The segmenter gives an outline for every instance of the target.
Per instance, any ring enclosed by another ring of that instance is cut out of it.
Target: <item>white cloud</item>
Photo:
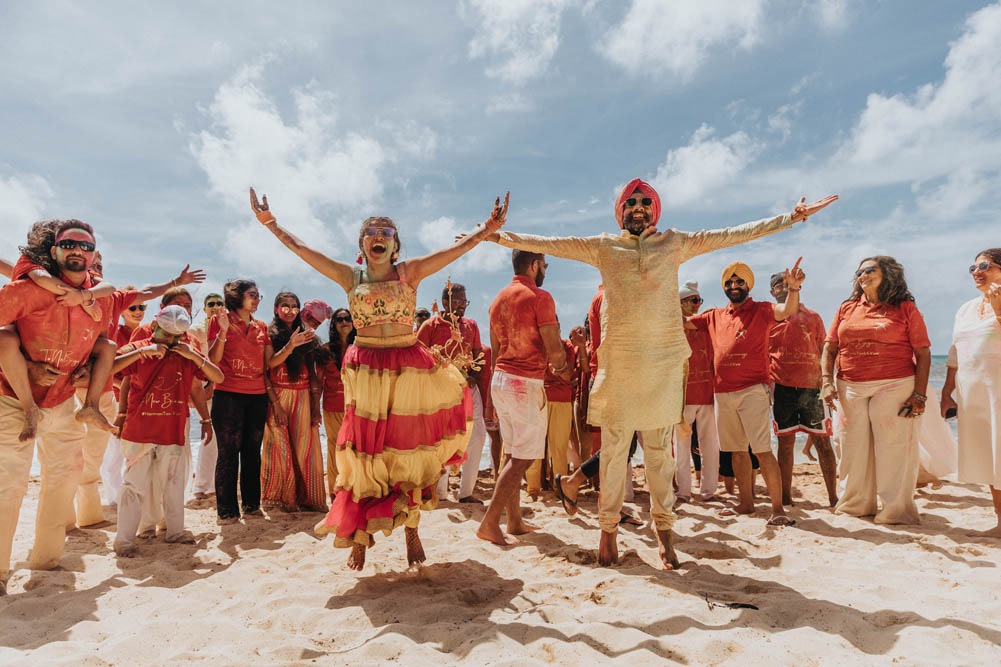
[[[947,176],[944,182],[930,190],[925,190],[915,185],[918,218],[939,221],[959,219],[968,215],[974,208],[991,194],[1001,190],[1001,176],[996,171],[992,173],[979,172],[969,168],[960,168]]]
[[[518,113],[530,111],[534,109],[534,105],[529,99],[518,93],[508,93],[496,96],[490,99],[486,108],[487,114],[504,113]]]
[[[602,38],[598,48],[608,59],[632,74],[654,73],[659,74],[672,74],[683,80],[689,80],[706,59],[712,48],[734,48],[746,51],[759,43],[765,0],[742,0],[736,3],[725,0],[633,0],[628,12],[619,24],[612,27]]]
[[[473,14],[472,20],[477,23],[476,32],[469,44],[469,53],[472,58],[488,58],[491,62],[486,71],[488,76],[517,84],[542,75],[547,69],[558,49],[560,40],[559,33],[562,14],[569,4],[569,0],[468,0],[469,9],[464,12]]]
[[[723,138],[716,138],[714,129],[704,124],[695,131],[689,144],[669,151],[664,163],[659,166],[652,183],[659,193],[666,208],[692,204],[731,182],[747,165],[753,161],[762,148],[761,144],[753,140],[742,130]]]
[[[779,134],[781,137],[781,142],[785,142],[791,136],[793,117],[798,116],[802,105],[802,100],[792,104],[784,104],[773,114],[768,117],[768,128],[770,132]]]
[[[451,275],[459,276],[471,273],[492,273],[510,265],[510,250],[491,242],[482,242],[458,260],[447,267],[444,271]],[[433,220],[423,222],[420,227],[419,236],[421,244],[428,252],[440,250],[453,244],[457,235],[472,231],[471,227],[460,227],[453,217],[443,216]],[[411,257],[417,253],[409,252]]]
[[[54,191],[46,179],[40,176],[28,174],[0,177],[0,201],[4,202],[0,210],[0,228],[7,230],[0,241],[0,256],[10,261],[16,260],[18,252],[17,247],[25,242],[24,234],[32,223],[42,219],[47,205],[54,196]],[[19,230],[16,234],[10,233],[12,230]]]
[[[829,32],[839,32],[848,27],[853,17],[853,12],[849,0],[816,0],[808,6],[820,27]]]

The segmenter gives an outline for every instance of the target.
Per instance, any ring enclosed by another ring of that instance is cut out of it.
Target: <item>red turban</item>
[[[625,205],[625,200],[631,197],[634,193],[638,191],[643,195],[652,198],[652,203],[650,209],[651,220],[653,225],[656,225],[659,219],[661,210],[661,204],[659,196],[654,188],[644,181],[637,178],[626,184],[615,202],[615,217],[621,229],[623,226],[623,212]]]

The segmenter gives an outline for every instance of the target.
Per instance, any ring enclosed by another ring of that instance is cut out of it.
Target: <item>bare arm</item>
[[[942,417],[945,418],[947,411],[951,408],[958,408],[957,404],[952,395],[956,386],[956,377],[958,368],[954,366],[948,366],[946,376],[940,398],[940,409]]]
[[[276,353],[270,343],[268,345],[266,349],[270,350],[270,354],[266,354],[267,368],[274,368],[284,363],[296,348],[313,340],[315,334],[312,329],[302,327],[292,335],[288,343],[280,350]]]
[[[250,193],[252,207],[260,222],[280,240],[289,249],[317,271],[340,285],[348,293],[353,287],[353,269],[350,265],[333,259],[313,249],[293,234],[279,225],[270,211],[266,196],[263,197],[263,203],[259,203],[252,187]]]
[[[160,297],[169,290],[173,288],[195,283],[200,283],[204,281],[206,276],[204,271],[200,269],[190,270],[190,264],[187,264],[178,276],[167,282],[155,285],[148,285],[140,289],[135,302],[140,303]]]
[[[785,269],[785,279],[788,292],[785,302],[776,305],[773,312],[775,321],[780,322],[785,320],[791,317],[797,313],[799,309],[799,296],[802,283],[805,278],[805,273],[798,267],[803,257],[799,257],[792,269]]]
[[[838,349],[837,344],[829,342],[825,342],[823,348],[820,361],[822,378],[821,395],[824,401],[832,408],[836,394],[836,389],[833,381],[835,364],[838,354]]]
[[[111,296],[115,291],[115,287],[110,283],[102,282],[92,288],[84,289],[72,286],[60,279],[52,276],[46,271],[42,269],[33,269],[26,274],[36,285],[59,296],[59,301],[65,305],[72,306],[86,304],[91,305],[96,299]]]
[[[208,357],[214,364],[219,364],[223,356],[230,325],[229,316],[226,312],[212,316],[219,326],[219,331],[217,337],[213,340],[209,350]]]
[[[565,349],[562,343],[559,326],[556,324],[539,327],[539,332],[548,357],[548,362],[553,368],[553,372],[557,375],[569,381],[571,378],[571,360],[566,357]]]
[[[13,264],[6,260],[0,258],[0,274],[10,279],[12,278]]]

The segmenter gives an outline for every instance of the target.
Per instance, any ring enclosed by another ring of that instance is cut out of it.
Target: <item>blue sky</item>
[[[452,3],[186,3],[173,7],[129,3],[9,2],[0,7],[0,229],[0,256],[12,257],[31,222],[44,217],[79,217],[97,228],[108,278],[117,284],[157,282],[170,278],[188,261],[210,273],[202,294],[235,276],[256,278],[267,296],[285,288],[341,306],[345,295],[298,260],[256,223],[246,204],[249,184],[266,193],[280,222],[341,260],[354,260],[359,220],[372,214],[390,215],[400,226],[406,255],[424,254],[487,217],[494,196],[512,190],[509,230],[558,235],[588,235],[617,230],[611,208],[617,188],[636,175],[655,183],[665,204],[660,226],[692,230],[736,224],[788,210],[798,198],[838,193],[842,200],[794,231],[691,261],[680,268],[681,279],[699,279],[709,306],[723,304],[718,271],[739,257],[760,276],[754,297],[767,298],[765,277],[804,256],[804,302],[830,319],[861,256],[894,254],[904,265],[938,353],[945,354],[957,306],[976,295],[966,269],[978,249],[1001,245],[1001,5],[978,2],[741,1],[469,0]],[[486,329],[488,303],[511,276],[508,251],[487,244],[420,287],[420,303],[428,306],[448,276],[469,286],[470,314]],[[554,259],[546,281],[565,325],[581,321],[600,278],[593,268]],[[270,299],[258,315],[270,319]]]

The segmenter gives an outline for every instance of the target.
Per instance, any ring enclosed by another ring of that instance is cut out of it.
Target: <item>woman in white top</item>
[[[947,364],[948,368],[940,405],[943,417],[950,408],[958,408],[958,428],[959,442],[958,477],[961,482],[989,484],[999,525],[990,530],[976,534],[1001,538],[1001,247],[979,252],[970,270],[975,286],[983,295],[964,303],[956,314],[952,344]],[[953,389],[957,390],[956,399],[952,399]]]

